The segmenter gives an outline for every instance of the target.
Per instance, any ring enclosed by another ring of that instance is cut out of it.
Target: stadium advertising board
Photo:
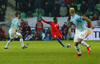
[[[95,28],[92,30],[93,29],[88,29],[91,30],[91,34],[84,40],[100,40],[100,28]]]

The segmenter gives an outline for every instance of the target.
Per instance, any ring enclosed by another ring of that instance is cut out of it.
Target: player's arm
[[[58,26],[58,30],[60,34],[62,34],[60,28]]]
[[[51,22],[45,21],[47,20],[42,19],[42,17],[39,18],[44,22],[49,24]]]
[[[67,26],[70,27],[74,24],[73,23],[69,21],[67,21]]]
[[[22,33],[22,31],[18,29],[15,29],[19,32]]]
[[[60,34],[61,34],[61,31],[62,30],[58,29]]]
[[[87,21],[90,25],[93,30],[94,28],[94,24],[93,26],[89,18],[84,16],[83,17],[82,19]]]
[[[15,35],[16,33],[16,29],[15,31],[16,26],[15,24],[13,28],[14,30]]]

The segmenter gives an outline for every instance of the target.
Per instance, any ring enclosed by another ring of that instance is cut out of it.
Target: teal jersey
[[[18,26],[18,19],[16,18],[14,19],[13,19],[11,24],[10,29],[13,29],[14,25],[16,25],[16,29],[15,27],[16,30]]]
[[[72,22],[76,27],[76,31],[83,31],[87,29],[87,28],[84,23],[84,20],[82,19],[83,17],[76,14],[75,13],[74,17],[71,16],[70,22]]]

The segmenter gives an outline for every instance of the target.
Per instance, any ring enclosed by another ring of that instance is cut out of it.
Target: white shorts
[[[18,32],[17,31],[15,35],[14,30],[10,29],[9,32],[10,39],[18,38],[18,37],[22,34]]]
[[[75,33],[74,40],[74,42],[78,42],[78,39],[84,39],[87,34],[87,30],[84,31]]]

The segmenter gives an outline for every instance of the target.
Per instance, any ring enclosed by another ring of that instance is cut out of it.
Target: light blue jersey
[[[76,14],[75,13],[74,17],[71,16],[70,22],[72,22],[76,27],[76,31],[77,31],[81,32],[86,30],[87,29],[84,23],[84,20],[82,20],[83,17]]]
[[[14,25],[16,25],[15,31],[17,29],[18,25],[18,19],[16,18],[14,19],[13,19],[11,24],[10,29],[13,29]]]

